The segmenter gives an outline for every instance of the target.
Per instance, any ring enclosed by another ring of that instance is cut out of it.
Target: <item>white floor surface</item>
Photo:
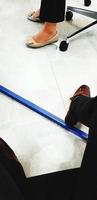
[[[92,96],[97,95],[97,24],[95,26],[71,40],[69,46],[68,51],[64,52],[59,51],[56,45],[54,44],[38,49],[30,49],[25,46],[25,42],[28,36],[32,35],[39,31],[43,25],[31,22],[27,20],[27,13],[30,11],[39,7],[40,0],[0,0],[0,84],[47,110],[63,119],[64,118],[69,105],[69,98],[78,87],[82,84],[88,84],[91,88]],[[48,173],[80,166],[85,147],[85,143],[83,141],[67,131],[16,102],[5,96],[0,93],[0,135],[12,148],[15,152],[23,166],[27,177]],[[59,35],[60,35],[59,42],[69,34],[92,21],[90,18],[75,14],[72,22],[63,22],[58,25]],[[68,5],[70,5],[85,8],[83,5],[83,1],[74,0],[68,0]],[[93,0],[91,6],[85,9],[93,10],[97,11],[97,1]],[[88,133],[88,128],[83,126],[79,127]]]

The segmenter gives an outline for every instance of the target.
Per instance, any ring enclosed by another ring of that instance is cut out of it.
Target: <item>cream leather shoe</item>
[[[33,37],[30,39],[28,39],[26,43],[25,43],[27,47],[32,48],[38,48],[43,47],[50,44],[57,42],[59,38],[59,34],[57,32],[54,36],[45,42],[39,43],[34,40]]]
[[[30,13],[29,13],[27,17],[27,19],[33,22],[45,23],[39,18],[41,17],[35,17],[34,14],[35,16],[35,11],[34,11]]]

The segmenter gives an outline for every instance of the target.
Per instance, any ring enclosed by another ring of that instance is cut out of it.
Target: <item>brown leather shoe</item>
[[[90,89],[87,85],[83,85],[79,87],[74,94],[73,97],[69,98],[72,100],[77,96],[86,96],[90,97],[91,96],[90,93]]]
[[[65,120],[66,124],[70,126],[74,126],[78,121],[79,120],[75,117],[77,116],[74,116],[72,109],[73,111],[72,106],[72,104],[75,99],[79,96],[85,96],[90,97],[91,96],[90,93],[90,89],[87,85],[83,85],[79,87],[74,94],[70,99],[71,99],[71,103],[69,107],[69,109],[65,118]]]

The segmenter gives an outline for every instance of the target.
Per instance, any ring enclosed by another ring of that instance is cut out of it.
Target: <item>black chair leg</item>
[[[84,5],[86,6],[90,6],[91,2],[91,0],[84,0]]]
[[[61,51],[66,51],[68,48],[69,43],[68,40],[74,36],[93,26],[96,24],[97,24],[97,12],[95,11],[88,10],[74,7],[68,6],[67,8],[66,17],[66,21],[70,21],[71,20],[73,16],[73,12],[76,13],[89,17],[93,19],[95,19],[95,21],[93,21],[93,22],[89,24],[77,31],[68,36],[67,36],[66,40],[61,42],[59,48]],[[88,2],[88,4],[90,0],[85,0],[85,4],[86,3]]]

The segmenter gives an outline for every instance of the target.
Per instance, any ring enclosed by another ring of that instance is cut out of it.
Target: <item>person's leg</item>
[[[78,181],[76,185],[76,189],[74,193],[73,200],[97,200],[97,120],[96,122],[97,116],[97,101],[93,109],[93,113],[90,121],[91,127],[89,130],[89,134],[87,143],[83,158],[81,166],[79,172]],[[97,97],[96,99],[97,100]]]
[[[40,12],[40,18],[42,21],[56,23],[63,21],[64,21],[65,9],[65,0],[51,0],[53,1],[47,0],[43,0],[41,1]]]
[[[77,169],[70,169],[62,171],[55,172],[46,174],[28,178],[27,183],[28,183],[29,193],[32,199],[34,195],[35,196],[35,200],[40,200],[38,199],[47,200],[54,200],[52,199],[60,200],[58,199],[65,200],[70,200],[71,195],[73,192],[74,187],[78,177],[79,172],[79,168],[75,168]]]
[[[95,104],[97,104],[97,97],[92,97],[94,98],[88,97],[84,97],[82,96],[81,98],[81,96],[77,98],[73,101],[75,102],[72,102],[72,110],[73,114],[75,117],[77,121],[77,122],[81,122],[83,124],[88,127],[91,127],[91,119],[94,112]],[[68,124],[68,121],[67,122]]]
[[[14,152],[6,142],[1,138],[0,139],[0,162],[6,170],[11,178],[12,180],[13,178],[13,180],[21,192],[23,196],[27,196],[26,183],[26,176],[25,174],[22,166],[15,154]]]
[[[45,22],[43,27],[41,31],[35,35],[34,34],[33,38],[37,43],[41,43],[45,42],[55,36],[57,32],[56,29],[57,25],[58,24],[54,23]]]
[[[57,0],[50,1],[48,0],[41,0],[41,2],[40,9],[38,9],[35,11],[29,13],[28,16],[29,17],[33,16],[32,17],[32,20],[32,21],[36,21],[36,22],[40,20],[40,22],[48,22],[57,23],[63,21],[64,21],[65,9],[65,0],[59,0],[61,1]],[[33,20],[33,19],[37,19],[35,20]]]
[[[13,179],[12,178],[7,170],[4,166],[4,165],[1,164],[1,161],[0,163],[0,200],[24,200],[24,198],[20,190]]]
[[[39,47],[41,46],[40,43],[43,43],[43,46],[45,46],[46,41],[48,45],[48,41],[50,43],[52,43],[58,40],[57,25],[57,23],[62,21],[64,20],[65,6],[65,0],[53,0],[51,1],[47,0],[43,0],[41,1],[40,14],[40,20],[45,21],[42,31],[41,31],[32,37],[31,39],[27,40],[26,45],[29,47]],[[38,45],[34,44],[36,43],[40,44]]]
[[[97,104],[97,97],[90,97],[90,90],[88,86],[84,85],[82,85],[82,86],[78,88],[78,89],[75,93],[71,99],[72,99],[71,102],[70,106],[65,118],[65,122],[69,125],[72,126],[76,124],[78,122],[80,122],[88,127],[91,127],[91,119],[94,112],[95,105]]]
[[[97,198],[97,121],[96,123],[97,115],[97,97],[93,98],[90,97],[89,88],[86,86],[83,87],[81,86],[77,91],[75,95],[73,96],[72,101],[70,105],[70,107],[65,119],[66,119],[67,124],[70,125],[73,118],[76,119],[76,122],[80,121],[82,123],[88,126],[89,128],[89,134],[87,143],[83,158],[81,166],[79,171],[78,180],[75,186],[75,189],[73,195],[71,199],[74,200],[96,200]],[[81,92],[80,93],[81,96],[79,96],[79,89],[80,89]],[[83,91],[84,89],[84,93]]]

